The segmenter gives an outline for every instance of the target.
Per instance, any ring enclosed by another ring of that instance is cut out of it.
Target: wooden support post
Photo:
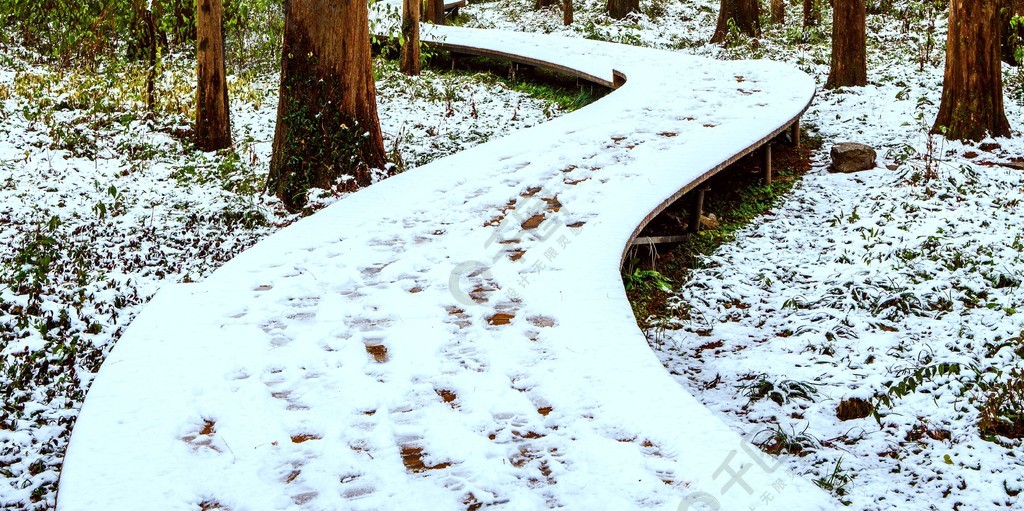
[[[770,141],[762,147],[762,168],[764,175],[764,180],[766,185],[770,185],[772,182],[773,173],[772,164],[772,146]]]
[[[800,139],[800,119],[796,119],[791,126],[791,139],[794,147],[799,148],[801,144]]]
[[[700,231],[703,206],[706,187],[703,187],[696,190],[693,204],[693,208],[688,228],[689,232],[693,233],[697,233]]]
[[[613,70],[613,88],[618,88],[626,84],[626,76],[617,70]]]

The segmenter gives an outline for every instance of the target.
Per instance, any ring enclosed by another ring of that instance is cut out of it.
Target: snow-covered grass
[[[1021,293],[1024,174],[997,165],[1024,156],[1020,137],[983,146],[946,142],[926,136],[939,101],[946,13],[902,3],[869,16],[869,87],[820,92],[804,121],[825,143],[812,172],[773,214],[746,228],[677,287],[673,311],[660,321],[672,329],[651,331],[652,346],[681,384],[738,430],[755,431],[764,448],[858,509],[983,509],[1015,506],[1024,483],[1019,441],[981,434],[980,413],[1024,358]],[[163,282],[197,279],[292,218],[259,193],[273,129],[274,80],[232,82],[236,154],[200,154],[183,143],[191,94],[184,60],[164,75],[156,117],[143,112],[139,73],[118,69],[99,75],[36,67],[13,49],[0,56],[0,197],[0,343],[0,386],[4,403],[0,423],[0,501],[7,508],[43,508],[50,503],[65,440],[92,374],[119,333]],[[801,31],[798,6],[790,6],[785,26],[765,25],[762,39],[734,38],[724,47],[707,45],[717,17],[717,1],[642,1],[642,13],[615,23],[602,16],[603,0],[577,2],[575,24],[565,29],[555,10],[533,11],[525,0],[498,0],[465,7],[466,25],[553,33],[659,47],[719,58],[769,58],[792,62],[824,84],[829,62],[828,11],[822,27]],[[481,83],[434,75],[413,83],[391,69],[380,78],[381,116],[389,149],[397,148],[412,167],[516,127],[543,121],[550,106]],[[879,149],[881,168],[856,175],[830,175],[826,170],[830,143],[848,140],[870,143]],[[1024,80],[1017,70],[1006,69],[1007,114],[1014,129],[1021,129]],[[835,412],[842,399],[861,398],[875,406],[876,415],[841,422]]]
[[[620,91],[573,114],[492,141],[379,183],[275,234],[224,265],[199,284],[165,287],[125,332],[94,382],[75,428],[61,476],[61,503],[67,510],[219,507],[342,508],[384,509],[423,505],[455,510],[478,507],[596,509],[677,508],[682,499],[718,500],[726,509],[748,508],[760,498],[713,483],[742,447],[744,458],[763,467],[744,476],[747,485],[769,491],[778,505],[828,510],[831,500],[809,482],[776,469],[665,373],[633,319],[618,274],[620,252],[645,214],[671,194],[771,132],[786,128],[813,98],[814,80],[789,65],[766,61],[724,62],[670,52],[588,40],[452,27],[425,29],[424,38],[609,78],[617,68],[629,81]]]
[[[1014,431],[1006,420],[1015,418],[1020,435],[1024,333],[1021,294],[1024,173],[1001,165],[1024,159],[1020,128],[1024,115],[1021,71],[1005,68],[1006,112],[1017,138],[968,145],[928,136],[941,93],[946,13],[929,5],[904,2],[869,15],[869,86],[820,92],[804,121],[824,141],[812,171],[783,203],[703,261],[677,289],[664,316],[650,320],[663,326],[650,331],[651,345],[679,382],[739,431],[756,432],[755,442],[856,509],[983,509],[1016,507],[1024,484],[1024,464],[1018,455],[1023,442],[997,435]],[[790,6],[785,26],[764,25],[764,38],[737,36],[722,47],[705,44],[714,29],[717,2],[642,2],[642,13],[616,23],[601,17],[602,2],[578,2],[576,25],[564,28],[558,11],[534,11],[515,0],[499,0],[467,8],[471,25],[533,30],[667,48],[722,58],[768,58],[792,62],[824,84],[829,65],[828,16],[820,29],[801,30],[799,6]],[[853,176],[828,173],[828,148],[839,141],[860,141],[878,148],[880,168]],[[868,405],[863,418],[849,418],[850,403]]]
[[[759,432],[756,441],[856,509],[985,509],[1016,506],[1022,486],[1021,441],[998,437],[978,427],[984,409],[992,410],[992,401],[1022,367],[1021,276],[1024,271],[1019,234],[1024,214],[1018,207],[1024,179],[1020,171],[996,165],[1023,154],[1020,140],[998,140],[998,146],[965,146],[926,136],[938,102],[940,68],[890,65],[871,87],[822,93],[808,116],[827,143],[850,139],[875,145],[881,154],[879,169],[855,175],[828,174],[826,154],[793,194],[769,216],[738,234],[736,242],[721,248],[682,284],[675,298],[675,332],[667,332],[653,344],[667,367],[701,400],[740,429]],[[878,415],[841,421],[837,407],[849,397],[869,402]],[[997,414],[1020,421],[1020,403]],[[1009,118],[1021,120],[1020,104],[1007,104]]]
[[[987,438],[978,429],[979,410],[991,385],[1008,377],[1012,367],[1021,367],[1020,277],[1022,265],[1019,232],[1022,177],[1016,170],[939,166],[939,177],[926,182],[912,162],[894,171],[878,170],[854,176],[819,173],[806,177],[802,186],[764,221],[756,223],[714,254],[680,288],[673,302],[678,315],[654,345],[666,366],[708,406],[730,418],[739,429],[759,431],[757,441],[811,479],[827,478],[839,465],[841,474],[852,478],[835,493],[858,509],[945,509],[976,504],[982,508],[1012,505],[1022,485],[1018,440]],[[875,405],[878,415],[843,421],[836,416],[839,402],[856,397]]]
[[[229,77],[235,151],[201,154],[188,143],[193,105],[192,63],[185,57],[166,58],[153,113],[146,110],[142,70],[113,64],[97,72],[42,66],[29,52],[11,47],[0,54],[0,368],[0,507],[7,509],[44,509],[53,504],[57,476],[70,430],[93,376],[109,349],[151,296],[166,283],[196,281],[261,238],[297,219],[261,192],[269,161],[277,101],[275,76]],[[534,125],[560,113],[558,105],[517,92],[488,77],[429,71],[416,80],[402,75],[390,61],[377,60],[379,112],[387,145],[394,159],[411,168],[522,127]],[[319,206],[340,199],[325,190],[318,195]]]

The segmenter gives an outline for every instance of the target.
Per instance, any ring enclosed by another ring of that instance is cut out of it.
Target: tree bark
[[[1016,52],[1017,48],[1024,45],[1024,22],[1015,27],[1011,25],[1011,20],[1016,16],[1024,17],[1024,0],[1003,0],[1003,4],[1000,10],[1001,48],[1002,61],[1015,66],[1019,66],[1023,63],[1017,59]]]
[[[143,13],[146,34],[147,54],[147,63],[148,63],[146,88],[147,90],[147,107],[150,112],[155,111],[155,84],[157,76],[157,43],[158,45],[155,15],[151,9],[146,9]]]
[[[785,19],[785,4],[784,0],[770,0],[771,19],[772,23],[776,24],[780,24],[784,23]]]
[[[710,43],[722,43],[727,39],[730,29],[729,21],[732,20],[739,31],[744,34],[753,37],[759,37],[761,32],[760,21],[760,5],[758,0],[721,0],[718,20],[715,32]]]
[[[420,46],[419,27],[421,0],[403,0],[402,34],[403,38],[401,62],[400,68],[403,73],[410,75],[420,75]]]
[[[198,0],[197,5],[197,101],[195,134],[197,147],[205,151],[215,150],[230,147],[231,142],[228,94],[226,83],[222,29],[222,16],[223,12],[221,0]]]
[[[154,11],[154,6],[142,0],[135,0],[132,6],[134,18],[133,22],[137,24],[138,41],[137,56],[145,59],[147,63],[146,92],[147,109],[152,113],[155,109],[155,87],[157,67],[157,46],[160,42],[156,23],[157,15]]]
[[[426,21],[436,25],[445,25],[444,0],[425,0],[426,6],[424,13],[425,22]]]
[[[1010,136],[1010,127],[1004,112],[1002,91],[999,32],[999,0],[950,0],[945,71],[941,103],[932,133],[942,133],[950,139],[979,141],[987,135],[1006,137]]]
[[[574,12],[574,8],[572,0],[562,0],[563,14],[563,23],[566,27],[573,23]]]
[[[866,49],[866,0],[835,0],[832,33],[832,47],[831,70],[825,86],[829,88],[851,86],[867,86]]]
[[[164,48],[169,48],[170,42],[166,28],[159,23],[154,23],[156,31],[156,35],[159,45]],[[166,10],[165,2],[155,0],[152,2],[151,9],[154,19],[155,20],[163,20]]]
[[[286,0],[281,82],[277,122],[266,191],[279,197],[288,209],[295,210],[305,205],[307,192],[312,188],[351,191],[371,183],[371,169],[384,169],[386,160],[377,112],[370,48],[367,4],[365,0]]]
[[[803,28],[806,29],[813,26],[817,26],[820,22],[820,11],[817,4],[817,0],[803,0]]]
[[[621,19],[626,17],[630,12],[639,12],[639,0],[607,0],[607,11],[609,16],[616,19]]]

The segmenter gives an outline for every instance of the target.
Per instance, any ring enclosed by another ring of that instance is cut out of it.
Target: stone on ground
[[[830,171],[835,172],[849,173],[866,170],[874,168],[877,155],[875,150],[871,147],[864,144],[852,142],[836,143],[831,150],[832,165]]]

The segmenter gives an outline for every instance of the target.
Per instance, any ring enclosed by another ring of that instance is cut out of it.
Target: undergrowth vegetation
[[[1024,146],[1008,139],[972,146],[938,141],[926,134],[937,108],[944,56],[945,8],[941,1],[883,0],[869,2],[869,87],[821,92],[807,116],[812,150],[778,166],[776,183],[764,187],[750,168],[716,178],[705,207],[718,223],[649,266],[640,254],[623,275],[636,313],[663,363],[698,397],[737,429],[755,429],[754,443],[856,509],[928,509],[1014,507],[1024,486],[1019,453],[1024,435],[1024,340],[1022,179],[1017,169]],[[274,230],[296,219],[262,194],[272,136],[282,23],[280,1],[228,2],[224,24],[236,147],[219,153],[197,153],[190,142],[194,111],[193,4],[179,0],[86,2],[0,0],[0,347],[0,504],[6,509],[49,509],[53,504],[57,475],[70,430],[91,379],[118,337],[153,293],[168,282],[194,282]],[[397,64],[383,57],[375,60],[381,117],[391,160],[407,169],[581,106],[601,96],[601,91],[529,75],[519,68],[450,60],[427,51],[430,67],[418,80],[397,73]],[[717,1],[650,0],[623,21],[606,18],[603,0],[576,1],[574,25],[564,28],[558,6],[537,10],[522,0],[495,0],[467,6],[458,24],[536,31],[675,50],[724,59],[770,58],[789,62],[823,82],[829,62],[829,11],[818,26],[802,28],[798,4],[787,2],[787,22],[776,26],[762,19],[763,37],[751,38],[734,31],[723,45],[707,45],[717,17]],[[884,168],[857,176],[829,176],[824,149],[847,138],[875,144]],[[1007,67],[1004,82],[1011,122],[1022,118],[1024,70]],[[339,198],[326,193],[307,213]]]
[[[229,88],[235,145],[231,150],[207,153],[197,151],[192,144],[195,92],[195,62],[187,45],[176,45],[173,33],[159,55],[152,98],[148,95],[149,63],[128,51],[134,39],[124,34],[101,49],[89,42],[96,34],[73,38],[59,30],[39,33],[31,47],[14,44],[33,23],[64,19],[56,10],[40,21],[24,20],[6,27],[0,49],[0,350],[0,506],[4,509],[52,509],[57,476],[71,429],[88,387],[110,349],[142,307],[164,285],[197,281],[260,239],[296,219],[263,193],[277,106],[279,2],[231,3],[225,29],[228,44]],[[375,58],[382,127],[392,158],[410,169],[514,129],[536,124],[579,105],[572,87],[531,85],[528,79],[509,80],[478,72],[431,69],[415,80],[399,73],[395,62]],[[303,215],[341,198],[326,191]],[[31,3],[21,3],[16,9],[35,9]],[[5,16],[23,12],[0,9]]]
[[[780,203],[810,168],[810,152],[821,147],[821,139],[805,133],[802,149],[797,150],[784,140],[780,140],[774,151],[774,179],[770,185],[765,185],[759,177],[760,163],[755,155],[748,156],[708,180],[703,210],[705,214],[700,232],[672,245],[652,249],[646,246],[634,248],[623,269],[623,280],[636,317],[642,327],[654,329],[660,337],[671,320],[664,314],[672,283],[678,284],[686,281],[692,269],[699,266],[701,261],[722,246],[733,241],[741,230]],[[692,214],[690,199],[687,197],[676,202],[641,235],[657,234],[664,235],[678,234],[685,231]],[[686,315],[688,311],[673,311],[674,314]]]

